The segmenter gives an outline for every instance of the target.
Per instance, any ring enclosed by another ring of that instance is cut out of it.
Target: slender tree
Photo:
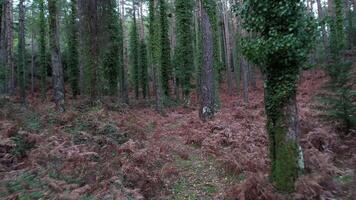
[[[26,72],[25,67],[26,69],[26,60],[25,56],[26,52],[25,35],[25,9],[24,0],[20,0],[18,5],[19,9],[19,26],[18,37],[19,41],[18,48],[18,78],[20,89],[20,90],[21,101],[24,106],[26,103]]]
[[[136,100],[137,99],[139,98],[139,88],[140,84],[139,75],[140,72],[139,67],[139,37],[137,27],[136,8],[136,2],[137,1],[133,0],[133,21],[131,25],[130,38],[130,59],[132,70],[132,79],[134,87]]]
[[[158,10],[159,10],[158,0],[150,0],[149,3],[149,40],[150,58],[152,66],[153,76],[154,81],[155,99],[156,104],[155,108],[157,112],[161,113],[163,112],[162,89],[161,82],[159,74],[160,74],[161,54],[161,43],[160,38],[161,40],[160,32],[161,34],[160,27],[160,21],[159,14]]]
[[[77,20],[78,16],[77,15],[77,1],[75,0],[71,0],[70,5],[69,27],[68,42],[68,48],[69,56],[68,61],[69,79],[72,91],[74,97],[78,95],[80,91],[79,90],[79,50],[78,52],[79,41],[78,36],[79,36]]]
[[[105,6],[104,4],[107,15],[106,29],[108,34],[109,41],[108,46],[104,49],[106,49],[104,61],[104,73],[106,81],[108,84],[109,94],[113,95],[118,93],[118,76],[121,58],[120,51],[119,37],[121,37],[119,30],[118,15],[116,10],[117,6],[115,0],[108,0]]]
[[[38,36],[39,51],[40,63],[39,61],[40,67],[40,80],[41,96],[42,100],[45,100],[46,96],[47,84],[46,86],[47,70],[47,57],[46,59],[47,52],[46,48],[47,48],[46,30],[46,26],[45,11],[44,0],[39,0],[39,38]]]
[[[147,47],[145,42],[143,38],[140,42],[139,53],[140,62],[139,63],[140,79],[140,83],[141,85],[143,98],[146,99],[148,95],[149,90],[148,83],[148,68],[147,51]]]
[[[177,45],[175,53],[175,61],[178,68],[178,79],[182,86],[184,99],[187,104],[188,100],[192,86],[191,84],[191,80],[193,73],[193,64],[194,59],[193,59],[188,55],[193,55],[193,43],[194,39],[192,31],[193,17],[193,0],[176,0],[175,2],[177,30]]]
[[[10,93],[14,93],[16,80],[15,71],[15,66],[13,62],[13,11],[12,6],[14,1],[10,0],[5,0],[4,3],[4,17],[5,17],[4,21],[5,41],[5,60],[6,66],[8,73],[8,88]]]
[[[51,50],[52,70],[54,94],[54,98],[56,105],[57,109],[61,112],[65,112],[65,93],[64,86],[63,67],[60,54],[59,35],[58,18],[58,14],[57,1],[55,0],[48,0],[49,21],[50,43]]]
[[[119,56],[120,66],[119,66],[120,94],[121,98],[124,103],[129,104],[128,84],[127,81],[127,72],[126,51],[126,43],[124,39],[125,31],[125,1],[121,0],[121,10],[119,22],[119,32],[118,36],[119,46]]]
[[[200,0],[199,11],[200,9],[201,23],[202,38],[203,56],[203,66],[201,72],[201,86],[200,93],[201,99],[199,115],[202,120],[206,121],[214,117],[214,109],[215,111],[214,98],[214,55],[213,57],[214,52],[213,29],[211,21],[208,14],[206,10],[211,9],[211,7],[206,6],[212,4],[201,3],[205,0]]]
[[[172,73],[171,66],[170,49],[169,30],[168,20],[167,9],[167,5],[165,1],[166,0],[159,0],[159,11],[160,17],[161,37],[161,72],[162,88],[165,96],[168,97],[170,96],[170,90],[169,81],[171,77],[171,71]]]
[[[300,68],[307,57],[313,40],[315,37],[315,31],[316,27],[312,19],[301,0],[279,0],[273,1],[245,0],[240,13],[243,20],[243,24],[246,29],[252,33],[258,33],[258,37],[245,37],[243,44],[244,53],[248,58],[261,66],[263,70],[265,78],[265,103],[267,118],[267,129],[269,136],[270,144],[271,172],[271,179],[275,184],[279,190],[288,191],[293,191],[294,187],[294,183],[297,178],[299,173],[303,168],[301,160],[302,151],[298,140],[300,133],[298,119],[298,111],[296,101],[296,96],[298,76]]]

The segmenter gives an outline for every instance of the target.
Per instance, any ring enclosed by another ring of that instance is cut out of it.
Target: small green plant
[[[26,156],[27,152],[34,148],[35,147],[35,143],[31,142],[29,142],[23,134],[17,133],[19,134],[17,134],[11,138],[15,145],[15,147],[11,150],[11,154],[17,158],[22,158]]]
[[[36,114],[30,114],[26,116],[24,120],[24,128],[29,131],[34,132],[39,132],[41,130],[42,126],[41,127],[40,117]]]
[[[351,74],[352,64],[349,62],[345,62],[340,59],[336,59],[333,64],[329,65],[327,68],[328,73],[331,79],[328,86],[329,94],[322,98],[322,102],[327,108],[326,113],[331,119],[336,120],[340,122],[341,128],[343,133],[348,134],[356,127],[356,106],[355,104],[356,94],[353,90],[351,82],[352,78],[352,72]]]
[[[10,193],[17,193],[19,194],[19,198],[17,199],[24,200],[40,199],[44,197],[43,191],[46,189],[46,186],[41,180],[35,173],[26,172],[23,174],[15,180],[11,181],[9,181],[6,185],[7,188]]]

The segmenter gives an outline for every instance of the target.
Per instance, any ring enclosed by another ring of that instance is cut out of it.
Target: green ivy
[[[294,182],[298,175],[298,145],[296,141],[286,139],[288,131],[285,127],[288,113],[284,113],[284,108],[296,97],[296,86],[300,70],[303,64],[307,59],[310,49],[313,47],[316,36],[316,23],[312,16],[307,12],[303,1],[299,0],[278,0],[274,1],[264,0],[245,0],[242,5],[234,7],[241,17],[244,29],[256,37],[246,37],[242,38],[241,43],[243,54],[251,61],[260,66],[265,76],[265,103],[267,118],[268,130],[270,141],[270,156],[272,164],[271,173],[272,180],[276,185],[279,190],[290,192],[294,190]]]

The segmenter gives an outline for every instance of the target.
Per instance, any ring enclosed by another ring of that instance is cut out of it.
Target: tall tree
[[[26,70],[25,72],[26,64],[26,60],[25,56],[26,52],[25,35],[25,9],[24,0],[20,0],[19,3],[19,26],[18,37],[19,41],[18,48],[18,78],[20,89],[20,91],[21,101],[24,106],[26,103]]]
[[[137,28],[137,24],[136,11],[137,1],[133,0],[132,5],[133,3],[133,21],[131,25],[130,36],[130,59],[132,70],[132,79],[134,87],[135,95],[136,99],[140,98],[139,97],[139,88],[140,84],[139,75],[139,37]]]
[[[159,9],[158,0],[150,0],[149,3],[149,38],[150,58],[152,66],[153,76],[154,81],[155,99],[156,104],[155,108],[157,112],[161,113],[163,112],[162,89],[160,77],[160,68],[161,60],[160,62],[161,56],[161,45],[160,26]]]
[[[171,75],[171,64],[170,49],[169,30],[168,20],[167,9],[167,5],[165,1],[166,0],[159,0],[160,25],[161,27],[161,49],[162,47],[161,54],[161,72],[162,88],[165,96],[168,97],[170,96],[170,89],[169,82]]]
[[[40,64],[40,73],[41,97],[43,101],[46,97],[47,85],[46,86],[47,70],[47,57],[46,59],[47,51],[46,27],[47,25],[45,15],[45,11],[44,0],[39,0],[39,17],[38,15],[39,21],[39,33],[38,37]]]
[[[4,47],[4,38],[5,40],[3,29],[4,31],[4,26],[3,19],[4,19],[3,15],[4,1],[0,1],[0,80],[2,80],[2,89],[0,92],[4,92],[5,93],[7,89],[7,72],[6,67],[4,61],[5,56],[4,53],[5,52]]]
[[[69,27],[68,42],[68,48],[69,56],[68,61],[69,75],[69,79],[72,91],[74,97],[78,95],[80,91],[79,90],[79,54],[78,50],[79,42],[78,36],[79,38],[79,33],[77,21],[78,18],[77,13],[77,1],[75,0],[71,0],[70,5]]]
[[[104,74],[106,81],[108,84],[109,94],[113,95],[118,93],[118,79],[119,69],[121,66],[120,44],[120,40],[121,34],[120,36],[119,30],[118,15],[116,10],[117,6],[115,0],[107,0],[104,6],[104,10],[106,11],[107,20],[106,21],[106,28],[108,36],[110,42],[108,42],[106,49],[104,60]]]
[[[183,89],[183,93],[184,99],[187,103],[189,101],[189,97],[192,85],[191,84],[191,80],[193,73],[193,64],[194,59],[193,59],[188,55],[193,55],[193,46],[192,46],[194,39],[192,31],[193,17],[193,0],[176,0],[175,2],[177,30],[177,45],[175,53],[175,61],[178,68],[178,73],[179,81],[181,84]]]
[[[5,61],[7,70],[8,78],[8,86],[9,92],[13,93],[15,89],[16,78],[15,75],[15,66],[13,62],[13,11],[13,7],[12,9],[13,1],[11,0],[5,0],[4,3],[4,15],[5,19],[4,25],[5,37],[4,42],[5,40]]]
[[[59,35],[58,18],[58,14],[57,1],[55,0],[48,0],[49,21],[50,43],[51,52],[52,68],[53,83],[54,93],[54,98],[56,105],[57,109],[61,112],[65,112],[65,93],[64,84],[63,67],[61,58],[60,54]]]
[[[121,0],[121,10],[119,24],[119,35],[120,59],[121,65],[119,70],[120,82],[120,94],[121,98],[124,103],[129,104],[128,84],[127,81],[127,47],[126,43],[124,39],[125,33],[125,0]]]
[[[257,37],[245,37],[243,43],[244,53],[248,58],[261,66],[263,70],[265,78],[265,103],[267,118],[267,129],[269,136],[270,144],[271,172],[271,179],[275,184],[279,190],[291,192],[294,188],[294,184],[298,176],[299,171],[303,169],[301,158],[302,153],[298,138],[300,134],[298,119],[298,111],[296,101],[296,96],[298,76],[301,66],[308,56],[315,33],[316,26],[314,26],[313,18],[306,10],[305,6],[301,0],[278,0],[272,1],[250,0],[245,0],[240,13],[242,17],[244,27],[252,33],[258,33]]]
[[[214,101],[214,58],[213,53],[214,55],[213,29],[211,21],[208,14],[206,10],[211,8],[207,7],[210,3],[201,3],[205,0],[200,0],[199,3],[200,3],[199,7],[201,19],[202,42],[203,52],[203,60],[202,64],[203,64],[201,72],[200,83],[201,81],[200,88],[200,108],[199,115],[202,120],[206,121],[214,117],[214,112],[215,108]]]

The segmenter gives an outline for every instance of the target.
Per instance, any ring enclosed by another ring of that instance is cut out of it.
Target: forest
[[[9,200],[219,200],[356,200],[356,0],[0,0],[0,199]]]

